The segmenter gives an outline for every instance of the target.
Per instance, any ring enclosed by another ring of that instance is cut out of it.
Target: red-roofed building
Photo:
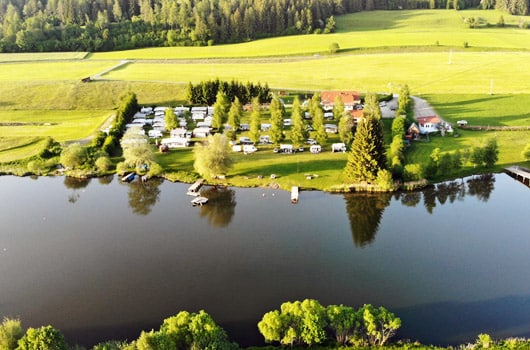
[[[418,117],[417,119],[421,135],[422,134],[428,134],[430,133],[439,131],[440,125],[442,121],[441,120],[438,116],[429,116],[425,117]]]
[[[357,105],[361,103],[361,96],[359,92],[353,91],[323,91],[321,94],[321,101],[322,105],[325,110],[331,110],[333,107],[337,96],[340,96],[344,105],[346,110],[352,110],[356,104]]]
[[[363,110],[361,109],[354,109],[350,111],[349,112],[349,113],[353,119],[355,124],[357,125],[360,119],[363,118]]]

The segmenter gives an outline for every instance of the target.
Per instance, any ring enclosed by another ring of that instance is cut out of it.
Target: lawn
[[[41,150],[45,142],[45,138],[41,137],[6,137],[2,136],[0,139],[0,163],[9,162],[35,155]]]
[[[267,82],[272,88],[313,90],[342,89],[365,91],[398,91],[400,84],[409,84],[412,94],[467,93],[488,93],[492,87],[494,94],[523,93],[530,93],[530,70],[520,70],[530,59],[530,52],[466,52],[459,51],[452,54],[448,52],[428,52],[351,55],[309,57],[292,60],[267,62],[250,60],[238,60],[234,62],[162,63],[139,61],[103,76],[104,79],[129,81],[198,82],[202,80],[213,79]]]
[[[78,140],[83,139],[95,134],[107,119],[112,115],[112,111],[90,110],[67,110],[63,111],[43,110],[25,110],[21,111],[3,111],[0,117],[0,133],[2,137],[19,138],[25,139],[33,137],[42,137],[51,136],[56,140],[62,142]]]

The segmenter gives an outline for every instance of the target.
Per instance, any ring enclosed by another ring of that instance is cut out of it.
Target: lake
[[[529,214],[530,188],[503,174],[465,178],[436,186],[421,192],[371,195],[367,194],[332,194],[315,191],[301,191],[299,204],[291,204],[289,192],[270,189],[205,188],[203,194],[211,200],[204,207],[192,207],[186,192],[189,185],[160,181],[124,183],[113,177],[88,180],[65,178],[0,177],[0,316],[19,317],[25,327],[51,324],[62,331],[69,343],[87,346],[109,339],[136,339],[142,330],[158,329],[163,319],[184,310],[196,312],[204,308],[227,332],[230,339],[244,346],[264,342],[256,327],[264,313],[279,308],[282,302],[315,298],[324,305],[343,304],[358,307],[366,303],[387,307],[403,320],[397,337],[441,345],[473,341],[479,333],[488,333],[494,337],[530,336],[530,218]]]

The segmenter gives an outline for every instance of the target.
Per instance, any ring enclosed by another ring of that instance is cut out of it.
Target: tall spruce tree
[[[236,139],[236,133],[239,128],[241,123],[241,119],[243,115],[243,109],[240,102],[238,97],[235,97],[235,100],[231,104],[228,114],[228,119],[227,123],[230,127],[230,131],[228,134],[229,139],[234,140]]]
[[[275,144],[279,144],[282,140],[284,136],[283,133],[283,122],[285,115],[285,109],[283,104],[277,95],[274,95],[270,105],[270,116],[271,114],[270,121],[271,125],[270,132],[270,136],[271,142]]]
[[[303,119],[302,114],[301,105],[298,96],[296,96],[293,101],[292,111],[291,116],[292,123],[290,135],[291,136],[291,140],[295,147],[300,147],[304,141],[309,135],[308,131]]]
[[[381,114],[376,96],[372,94],[368,94],[365,99],[365,108],[363,113],[363,117],[359,122],[351,148],[345,170],[345,175],[354,182],[362,182],[373,183],[376,181],[378,172],[386,167],[386,160],[382,126],[381,123]]]

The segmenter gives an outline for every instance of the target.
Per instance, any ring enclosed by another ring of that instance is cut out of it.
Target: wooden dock
[[[188,188],[187,194],[193,196],[197,196],[199,195],[199,191],[202,186],[204,182],[204,179],[200,179],[198,180]]]
[[[504,169],[509,175],[513,177],[517,180],[528,186],[530,186],[530,170],[522,167],[516,166],[511,166]]]

